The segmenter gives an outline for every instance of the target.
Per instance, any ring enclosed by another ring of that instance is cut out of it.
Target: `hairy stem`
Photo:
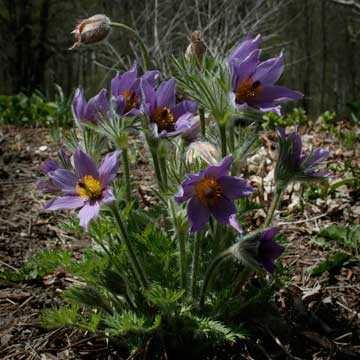
[[[221,145],[221,149],[222,157],[225,157],[227,155],[227,151],[226,134],[226,125],[224,124],[220,124],[219,127],[220,133]]]
[[[150,66],[149,55],[146,47],[139,33],[134,29],[122,23],[114,22],[109,23],[112,27],[116,27],[120,28],[129,32],[133,35],[135,36],[139,43],[141,49],[144,65],[143,63],[144,69],[145,72]]]
[[[191,283],[190,294],[192,298],[195,298],[196,294],[196,289],[197,277],[199,269],[199,264],[201,249],[202,237],[200,232],[196,232],[195,239],[193,247],[192,268],[191,279]]]
[[[130,175],[129,166],[128,155],[128,151],[127,149],[123,149],[122,151],[122,155],[124,168],[125,179],[126,187],[126,200],[129,201],[131,200],[131,186]]]
[[[204,140],[206,136],[206,132],[205,115],[205,111],[203,107],[199,108],[200,123],[201,129],[201,136]]]
[[[159,160],[160,160],[161,175],[162,183],[165,188],[167,188],[168,181],[167,174],[166,157],[162,156],[161,156]]]
[[[268,227],[271,224],[273,216],[279,204],[280,199],[283,192],[283,186],[277,186],[275,190],[273,198],[264,224],[264,228]]]
[[[156,149],[152,149],[150,146],[150,150],[152,157],[153,160],[155,173],[159,187],[161,190],[163,186],[162,183],[162,178],[160,168],[159,159],[157,154]]]
[[[124,223],[122,222],[120,214],[118,210],[115,201],[111,205],[111,209],[115,218],[117,224],[127,249],[130,262],[137,277],[140,282],[142,287],[147,288],[147,280],[143,268],[140,263],[133,248],[130,240],[127,233]]]
[[[203,307],[207,290],[212,280],[216,270],[218,266],[230,256],[231,256],[231,251],[227,250],[225,250],[216,257],[211,263],[208,268],[206,272],[204,281],[200,296],[200,302],[199,304],[201,309]]]

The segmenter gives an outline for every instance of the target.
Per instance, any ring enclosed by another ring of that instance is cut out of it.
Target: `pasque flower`
[[[140,79],[138,76],[138,71],[135,63],[130,70],[122,74],[118,73],[111,81],[111,93],[114,106],[114,109],[118,115],[135,116],[141,113],[140,109],[141,100]],[[159,75],[159,71],[146,71],[140,78],[147,81],[153,87],[157,86]]]
[[[324,178],[332,176],[331,172],[324,170],[320,170],[323,164],[321,163],[331,155],[329,151],[322,149],[318,149],[309,154],[302,153],[302,143],[301,138],[298,132],[298,128],[293,132],[287,135],[284,128],[279,128],[278,130],[279,152],[278,159],[275,170],[275,181],[287,183],[292,180],[305,181],[323,180]]]
[[[181,186],[180,192],[175,196],[175,200],[179,203],[190,200],[188,205],[187,212],[190,224],[190,233],[193,233],[203,228],[209,219],[210,215],[214,216],[221,224],[231,224],[235,220],[236,208],[234,204],[234,200],[250,195],[254,190],[247,180],[229,175],[233,159],[232,156],[228,156],[218,165],[211,165],[206,169],[197,174],[191,174],[187,175]]]
[[[102,14],[97,14],[79,22],[75,28],[72,32],[74,35],[76,41],[70,49],[73,49],[82,45],[94,44],[100,42],[105,39],[109,35],[111,30],[110,19],[106,16]]]
[[[58,191],[62,193],[49,202],[45,207],[48,210],[73,209],[81,208],[79,214],[80,224],[86,231],[90,221],[98,216],[101,205],[115,199],[109,185],[115,179],[118,169],[118,157],[122,151],[114,151],[106,156],[98,168],[95,162],[79,148],[75,152],[74,159],[75,169],[71,170],[58,167],[57,164],[48,162],[46,166],[46,174],[50,182],[55,187],[50,191]]]
[[[252,233],[247,235],[237,243],[232,246],[231,253],[243,263],[250,267],[256,268],[260,267],[272,274],[275,269],[274,260],[278,258],[284,251],[284,247],[275,242],[276,228],[272,227],[259,232]]]
[[[303,94],[297,91],[291,90],[283,86],[273,85],[278,81],[284,70],[284,58],[282,53],[277,57],[268,60],[263,62],[259,60],[260,53],[259,46],[260,36],[253,39],[247,38],[232,52],[228,58],[228,62],[232,68],[232,88],[236,104],[240,109],[253,108],[263,111],[272,111],[280,113],[280,108],[279,103],[302,98]]]
[[[143,110],[147,115],[149,120],[149,124],[155,136],[156,137],[175,136],[186,130],[190,129],[192,125],[189,120],[197,109],[197,102],[190,100],[184,100],[176,104],[176,82],[172,79],[162,82],[156,90],[152,87],[150,83],[143,78],[141,81],[141,87],[143,98]]]
[[[110,105],[107,98],[107,93],[106,89],[102,89],[95,97],[93,97],[87,102],[85,98],[84,93],[82,88],[78,88],[75,93],[72,106],[73,114],[76,122],[80,127],[82,121],[88,121],[96,124],[100,121],[107,118],[111,119]]]

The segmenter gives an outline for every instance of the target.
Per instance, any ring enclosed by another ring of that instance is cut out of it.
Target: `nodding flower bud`
[[[110,19],[106,16],[102,14],[98,14],[83,20],[78,23],[76,27],[72,32],[74,35],[76,41],[70,49],[73,49],[82,45],[94,44],[103,41],[109,35],[111,30]]]
[[[257,231],[249,234],[240,239],[240,241],[231,246],[228,252],[232,254],[235,258],[244,264],[255,270],[260,269],[264,269],[271,274],[275,269],[274,260],[278,258],[284,251],[284,247],[275,242],[276,228],[272,227],[261,231]]]
[[[212,144],[208,142],[204,141],[195,141],[190,144],[187,149],[185,158],[187,163],[192,164],[196,163],[198,161],[204,161],[207,165],[218,163],[221,158],[220,151]]]
[[[198,31],[194,31],[191,35],[191,42],[187,48],[185,54],[185,58],[190,61],[191,56],[194,55],[200,63],[201,63],[205,54],[207,50],[207,48],[204,42],[203,41],[203,36],[201,32],[201,31],[196,30]]]

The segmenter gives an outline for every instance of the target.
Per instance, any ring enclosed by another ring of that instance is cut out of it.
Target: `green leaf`
[[[322,274],[326,271],[331,272],[335,272],[339,271],[342,267],[348,264],[351,258],[351,256],[350,255],[343,252],[336,252],[338,253],[331,254],[323,261],[319,263],[316,267],[312,269],[311,274],[311,275],[318,276]]]

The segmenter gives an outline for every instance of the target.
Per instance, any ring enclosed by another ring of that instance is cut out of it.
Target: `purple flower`
[[[103,89],[94,97],[87,102],[85,98],[84,93],[82,88],[78,88],[75,93],[72,106],[74,117],[78,125],[81,126],[81,121],[89,121],[96,125],[100,121],[101,121],[105,118],[111,119],[110,106],[107,97],[107,90]]]
[[[271,274],[275,268],[273,261],[283,253],[284,247],[276,243],[274,240],[277,228],[273,227],[260,232],[258,231],[246,235],[242,238],[230,248],[231,252],[240,262],[253,269],[259,269],[259,267],[263,268]]]
[[[258,50],[261,38],[259,34],[254,38],[252,40],[250,35],[247,35],[245,39],[238,45],[232,50],[227,60],[230,64],[234,62],[241,62],[245,60],[254,50]]]
[[[253,39],[248,38],[239,45],[232,53],[228,59],[229,64],[232,68],[232,89],[235,96],[235,103],[239,108],[244,109],[251,107],[263,111],[273,111],[280,114],[280,108],[279,103],[302,98],[303,94],[297,91],[291,90],[285,87],[273,85],[278,81],[284,70],[284,58],[282,53],[277,57],[261,62],[259,60],[260,53],[259,46],[260,36]]]
[[[275,264],[274,266],[273,261],[281,255],[284,251],[284,247],[276,243],[274,240],[276,232],[276,228],[272,227],[263,231],[260,235],[258,239],[257,258],[260,263],[269,273],[273,273],[275,269]]]
[[[189,200],[187,211],[190,224],[190,233],[193,233],[203,228],[209,219],[210,215],[214,216],[221,224],[233,224],[234,216],[236,213],[236,208],[234,204],[234,200],[250,195],[254,190],[247,180],[236,177],[229,176],[231,166],[233,160],[232,156],[228,156],[218,165],[210,165],[206,170],[202,170],[199,174],[188,174],[183,182],[180,192],[175,196],[175,200],[179,203]]]
[[[79,213],[80,225],[87,231],[90,220],[94,219],[98,216],[101,205],[115,199],[109,186],[116,176],[118,169],[118,157],[122,151],[114,151],[106,156],[98,168],[93,160],[78,147],[74,156],[75,171],[73,171],[59,167],[53,163],[47,163],[46,167],[48,171],[46,174],[49,178],[51,182],[61,194],[49,202],[45,207],[47,210],[72,209],[82,208]]]
[[[298,133],[298,128],[293,132],[287,135],[285,129],[278,128],[279,152],[277,164],[275,170],[275,180],[287,183],[292,180],[304,181],[319,180],[323,180],[324,178],[332,176],[331,172],[324,170],[319,170],[322,164],[320,164],[331,155],[329,151],[321,149],[316,150],[310,154],[302,153],[302,143],[300,135]]]
[[[141,112],[139,109],[141,102],[140,77],[139,79],[138,77],[136,64],[134,64],[130,70],[122,74],[118,73],[111,81],[111,93],[115,111],[118,115],[133,116],[139,115]],[[154,88],[157,84],[159,75],[159,71],[146,71],[141,78],[149,82],[149,84]]]
[[[197,105],[195,101],[189,100],[184,100],[177,104],[176,103],[176,83],[174,79],[162,82],[156,91],[154,89],[148,81],[141,79],[141,89],[142,91],[144,104],[143,105],[144,111],[147,115],[149,120],[151,129],[156,137],[173,136],[177,135],[191,128],[191,124],[189,120],[197,109]]]

